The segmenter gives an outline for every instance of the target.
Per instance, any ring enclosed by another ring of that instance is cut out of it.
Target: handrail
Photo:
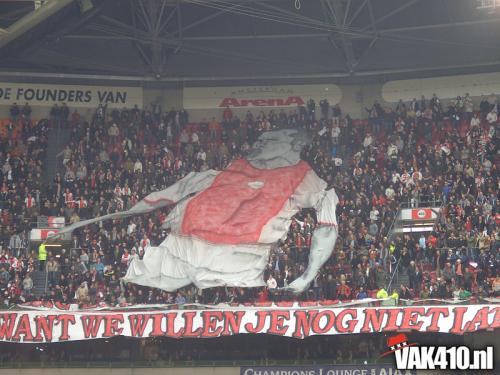
[[[411,200],[406,201],[399,204],[399,209],[405,208],[406,209],[418,208],[425,207],[434,207],[438,204],[439,204],[441,208],[443,205],[443,201],[439,199],[440,200],[434,200],[420,201],[416,200],[413,205],[411,201]]]
[[[45,271],[44,269],[45,275],[45,281],[44,290],[44,294],[47,295],[48,285],[48,278],[47,263],[45,265]]]
[[[397,272],[399,275],[399,266],[401,261],[401,257],[400,256],[396,264],[394,272],[393,272],[389,281],[387,285],[386,291],[390,292],[392,288],[392,283],[394,278]]]
[[[402,208],[402,204],[400,204],[397,212],[387,234],[388,234],[387,239],[387,246],[390,246],[390,244],[395,236],[393,232],[394,227],[396,223],[400,220],[400,215]],[[397,262],[395,269],[392,273],[389,283],[387,285],[387,291],[390,291],[394,277],[398,271],[399,269],[399,265],[401,260],[400,256]]]
[[[140,360],[136,361],[132,360],[125,361],[119,360],[114,360],[98,361],[98,360],[84,361],[0,361],[0,368],[145,368],[182,367],[186,368],[193,367],[229,367],[252,366],[275,366],[280,365],[284,366],[297,365],[333,365],[332,359],[328,359],[306,360],[302,359],[288,360],[274,360],[270,359],[252,360],[197,360],[175,361],[166,359],[164,360]],[[344,366],[353,366],[361,362],[368,364],[380,363],[380,360],[376,359],[354,359],[340,363],[335,363],[335,365]]]
[[[392,240],[393,236],[392,234],[396,221],[398,221],[399,216],[401,209],[402,208],[398,208],[398,210],[395,216],[391,225],[386,233],[387,233],[387,247],[389,246]]]

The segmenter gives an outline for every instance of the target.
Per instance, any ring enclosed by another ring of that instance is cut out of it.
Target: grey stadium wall
[[[338,102],[344,114],[349,114],[353,118],[365,118],[367,114],[365,108],[371,106],[376,99],[383,105],[394,103],[400,96],[409,101],[413,97],[419,98],[422,93],[429,99],[435,91],[445,104],[455,96],[470,92],[476,105],[480,101],[481,95],[500,94],[500,73],[486,73],[481,74],[419,79],[404,81],[390,81],[384,84],[348,85],[329,85],[338,88]],[[128,88],[100,83],[99,86],[86,86],[90,88],[121,92],[129,90],[129,97],[140,98],[136,90],[141,90],[141,97],[139,105],[146,106],[153,102],[161,104],[163,110],[187,107],[191,121],[209,120],[213,117],[220,118],[223,108],[221,107],[223,96],[219,98],[219,104],[199,109],[193,100],[189,103],[189,95],[186,99],[186,92],[192,92],[193,88],[148,88],[138,87],[131,83]],[[20,106],[25,104],[23,95],[12,95],[2,98],[2,91],[17,84],[0,81],[0,118],[7,118],[9,114],[9,106],[16,101]],[[85,117],[91,116],[100,97],[96,93],[95,97],[85,103],[72,104],[70,100],[66,102],[71,109],[76,108]],[[30,101],[33,111],[32,116],[37,119],[45,117],[54,101],[46,100],[42,102]],[[233,111],[239,115],[243,115],[248,109],[255,113],[261,110],[268,111],[273,107],[264,107],[254,106],[250,103],[237,108],[233,106]],[[247,87],[254,89],[279,88],[283,85],[263,86],[257,86],[250,81]],[[64,82],[64,87],[74,88],[73,84],[86,85],[85,80],[81,79],[77,81],[70,81]],[[53,85],[47,81],[43,84],[34,84],[33,86],[51,89],[61,87],[61,85]],[[119,108],[125,107],[126,103],[118,100],[114,105]],[[227,93],[233,87],[221,87]],[[30,83],[24,83],[17,86],[30,87]],[[299,93],[301,85],[294,85]],[[317,93],[316,98],[321,97],[321,93]],[[307,95],[303,95],[304,100],[308,99]],[[126,102],[135,103],[134,99]],[[279,103],[274,107],[280,109]],[[11,91],[17,89],[13,87]]]

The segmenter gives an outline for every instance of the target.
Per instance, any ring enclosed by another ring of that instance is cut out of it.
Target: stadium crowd
[[[445,108],[437,97],[415,99],[409,103],[399,102],[393,109],[377,103],[367,110],[368,120],[353,120],[337,106],[332,107],[324,100],[317,106],[313,101],[290,111],[249,112],[241,118],[226,107],[220,119],[191,124],[186,110],[162,111],[158,104],[144,110],[136,108],[119,110],[98,106],[93,118],[85,119],[65,106],[52,108],[49,120],[31,121],[29,106],[12,105],[10,122],[2,127],[0,152],[1,206],[0,298],[8,305],[42,298],[81,305],[105,302],[113,305],[129,303],[241,303],[298,298],[275,290],[289,284],[305,270],[312,236],[316,223],[314,210],[303,210],[294,217],[287,238],[273,250],[265,275],[266,287],[253,289],[235,288],[198,289],[192,286],[172,293],[122,283],[120,279],[133,259],[142,257],[150,245],[159,245],[169,232],[161,227],[169,209],[124,220],[107,221],[75,232],[70,246],[60,249],[47,247],[45,255],[29,245],[28,232],[36,216],[63,216],[68,223],[127,209],[151,192],[165,188],[192,171],[225,168],[232,160],[242,157],[261,133],[267,130],[285,127],[307,128],[314,140],[303,152],[303,157],[328,184],[336,189],[340,202],[337,209],[339,235],[334,253],[301,299],[347,300],[374,297],[387,286],[395,269],[409,281],[391,287],[398,291],[399,299],[458,298],[500,296],[500,250],[498,200],[498,171],[499,105],[495,96],[484,98],[476,109],[469,95],[456,98]],[[441,207],[438,221],[431,233],[388,236],[400,205],[408,207],[431,206]],[[62,170],[47,187],[42,179],[47,143],[47,131],[51,125],[71,128],[70,142],[61,153]],[[47,270],[47,294],[35,297],[32,275],[38,270]]]

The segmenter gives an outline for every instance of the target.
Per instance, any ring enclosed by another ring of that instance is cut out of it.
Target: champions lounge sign
[[[101,104],[111,107],[133,107],[135,104],[142,108],[143,102],[143,92],[142,88],[134,87],[116,87],[94,86],[54,85],[30,84],[0,83],[0,105],[10,105],[15,102],[21,105],[27,102],[31,105],[38,106],[51,106],[57,103],[65,103],[71,107],[87,107],[94,108]]]
[[[328,84],[330,85],[295,85],[273,86],[250,86],[228,87],[212,87],[184,88],[183,94],[184,106],[187,109],[196,109],[237,108],[278,107],[290,107],[305,106],[310,99],[313,99],[318,106],[321,100],[326,99],[330,105],[334,105],[340,102],[342,95],[339,86]]]
[[[500,306],[490,305],[469,305],[467,306],[434,306],[387,308],[320,308],[316,307],[276,308],[182,310],[116,311],[82,311],[74,312],[57,310],[31,311],[8,311],[0,312],[0,341],[26,343],[53,342],[105,338],[119,336],[138,337],[206,338],[244,334],[268,334],[291,337],[301,339],[314,335],[328,335],[361,333],[415,331],[461,334],[482,330],[494,330],[500,328]]]

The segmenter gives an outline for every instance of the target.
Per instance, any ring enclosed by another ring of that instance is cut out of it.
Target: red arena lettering
[[[305,105],[305,101],[299,96],[292,96],[285,98],[279,98],[259,99],[255,98],[249,99],[224,98],[218,106],[222,108],[229,107],[263,107],[286,106],[301,106]]]

